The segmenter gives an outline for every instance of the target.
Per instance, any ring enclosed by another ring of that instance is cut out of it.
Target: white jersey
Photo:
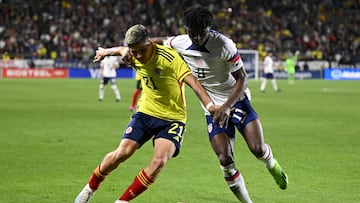
[[[112,78],[116,77],[116,68],[120,67],[119,66],[119,62],[120,58],[116,56],[107,56],[100,62],[100,66],[102,69],[102,76],[105,77]]]
[[[188,35],[181,35],[168,38],[164,43],[166,45],[175,49],[183,58],[191,70],[193,75],[200,81],[215,104],[223,104],[227,99],[232,89],[236,82],[235,78],[233,77],[231,73],[243,68],[244,65],[237,48],[234,42],[230,39],[217,31],[211,30],[210,33],[209,38],[205,45],[199,48],[194,48],[191,40]],[[250,93],[247,87],[245,93],[250,97]],[[243,94],[239,99],[245,98]],[[205,111],[208,112],[204,106],[202,105]]]
[[[265,75],[267,73],[274,73],[274,69],[273,68],[274,62],[272,57],[270,56],[266,56],[264,60],[264,71]]]

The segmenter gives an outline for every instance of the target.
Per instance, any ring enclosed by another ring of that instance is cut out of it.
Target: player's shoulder
[[[230,54],[231,56],[238,52],[236,45],[233,41],[233,40],[221,33],[215,30],[211,30],[210,33],[210,38],[207,45],[208,46],[213,50],[218,50],[226,55],[226,53]]]
[[[215,41],[219,43],[223,43],[225,45],[234,45],[234,44],[233,40],[229,37],[215,30],[210,30],[210,33],[209,34],[211,38]]]
[[[170,40],[181,41],[187,41],[191,39],[189,38],[188,34],[181,34],[183,35],[178,35],[170,37]]]
[[[172,48],[182,48],[190,46],[192,44],[191,40],[187,34],[183,35],[181,35],[173,36],[169,37],[166,42],[166,45]]]
[[[181,59],[177,52],[173,49],[169,47],[162,45],[157,44],[155,45],[156,49],[156,53],[157,55],[170,63],[171,63],[175,60]]]

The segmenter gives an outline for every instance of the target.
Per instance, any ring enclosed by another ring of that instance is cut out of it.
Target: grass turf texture
[[[128,109],[135,84],[134,80],[123,79],[117,80],[123,100],[117,104],[109,86],[106,87],[105,101],[99,103],[97,98],[99,80],[64,79],[51,80],[43,79],[0,79],[0,164],[0,202],[8,203],[21,201],[29,203],[72,202],[87,180],[93,170],[107,152],[116,148],[131,114]],[[330,81],[310,80],[298,81],[293,85],[288,85],[286,80],[279,80],[282,93],[273,93],[269,85],[266,93],[259,93],[260,81],[249,81],[249,85],[252,90],[253,105],[259,114],[264,128],[266,142],[272,145],[273,153],[288,174],[290,182],[287,190],[283,191],[279,189],[263,164],[251,155],[243,140],[238,134],[235,148],[236,164],[245,178],[248,190],[254,202],[313,202],[317,203],[330,202],[360,202],[358,190],[359,183],[360,124],[360,81]],[[217,160],[208,142],[204,117],[198,101],[191,90],[187,87],[187,95],[189,118],[182,149],[178,157],[170,160],[153,186],[132,202],[163,203],[179,202],[194,203],[233,203],[237,201],[224,182]],[[113,202],[127,187],[139,171],[148,164],[152,153],[152,146],[150,141],[132,157],[111,174],[93,198],[93,203]]]

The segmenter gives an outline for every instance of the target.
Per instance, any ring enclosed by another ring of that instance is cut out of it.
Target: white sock
[[[274,167],[275,163],[270,145],[266,144],[265,143],[266,149],[266,150],[263,156],[262,157],[258,157],[258,159],[262,160],[266,165],[267,168],[270,169]]]
[[[104,86],[102,83],[99,88],[99,99],[101,99],[101,101],[104,97]]]
[[[116,85],[111,85],[111,87],[114,93],[117,100],[120,100],[121,99],[119,90],[118,89]]]
[[[267,82],[267,79],[265,78],[263,78],[262,81],[260,88],[260,91],[265,91]]]
[[[276,79],[272,79],[272,81],[271,81],[274,91],[278,91],[278,87],[277,84]]]
[[[221,166],[220,166],[224,174],[224,177],[231,190],[240,201],[246,203],[252,203],[252,200],[251,200],[245,185],[244,179],[243,178],[239,171],[235,168],[235,164],[229,164],[231,165],[225,167]]]

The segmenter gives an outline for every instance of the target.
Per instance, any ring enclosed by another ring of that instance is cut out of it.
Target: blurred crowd
[[[0,51],[3,59],[9,58],[40,59],[53,59],[65,61],[76,60],[91,60],[95,50],[99,46],[107,47],[123,44],[124,33],[128,27],[136,23],[147,25],[152,36],[167,36],[185,33],[181,19],[183,11],[188,7],[194,4],[208,5],[215,15],[214,28],[229,36],[236,42],[239,49],[254,49],[259,51],[261,57],[265,56],[266,51],[272,50],[278,59],[284,59],[296,51],[300,51],[300,59],[307,60],[326,60],[349,64],[360,63],[360,0],[299,0],[234,0],[230,1],[220,0],[208,0],[204,1],[188,0],[49,0],[0,0]]]

